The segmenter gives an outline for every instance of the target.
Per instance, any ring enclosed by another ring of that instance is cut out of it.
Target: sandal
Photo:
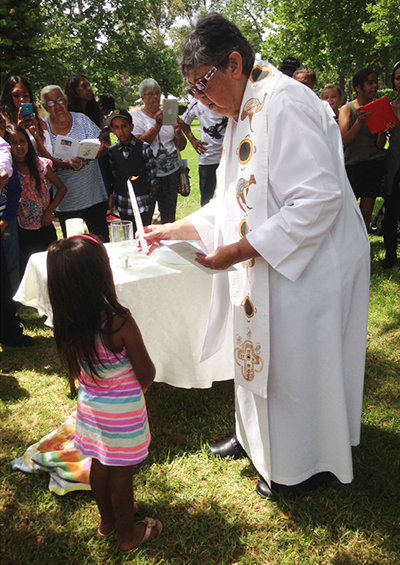
[[[106,533],[101,532],[99,527],[97,531],[97,533],[100,538],[104,538],[109,536],[115,532],[116,530],[115,526],[113,529]]]
[[[149,540],[151,533],[154,527],[156,527],[158,532],[151,540],[156,539],[162,532],[163,527],[161,522],[150,517],[146,517],[145,519],[136,523],[135,526],[137,526],[141,524],[145,524],[146,526],[145,532],[143,537],[139,544],[125,551],[121,551],[122,555],[127,555],[131,553],[137,549],[141,545],[145,543]]]

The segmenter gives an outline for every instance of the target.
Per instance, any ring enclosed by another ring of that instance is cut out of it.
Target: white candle
[[[131,202],[137,228],[142,251],[146,253],[148,252],[148,246],[147,241],[144,237],[144,230],[142,220],[140,215],[138,206],[136,198],[132,184],[128,178],[127,185],[129,194]],[[131,177],[135,179],[139,177]]]

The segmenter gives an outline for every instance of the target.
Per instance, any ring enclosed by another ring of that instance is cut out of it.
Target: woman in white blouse
[[[161,224],[175,221],[175,217],[179,182],[179,167],[178,150],[182,151],[186,145],[186,139],[181,130],[181,125],[163,125],[163,113],[160,107],[161,92],[159,84],[153,79],[149,78],[142,81],[139,86],[139,93],[144,103],[144,107],[133,112],[132,116],[134,127],[133,134],[138,138],[148,143],[151,147],[156,161],[158,186],[156,193],[156,198],[161,216]]]

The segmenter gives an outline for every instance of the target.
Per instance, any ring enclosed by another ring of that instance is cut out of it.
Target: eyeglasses
[[[159,96],[161,95],[161,92],[159,91],[149,91],[151,92],[146,92],[145,95],[146,96],[150,97]]]
[[[57,101],[49,100],[46,103],[47,106],[51,108],[55,106],[56,103],[60,105],[65,104],[66,101],[65,100],[63,97],[60,97],[55,100]]]
[[[188,93],[194,97],[196,93],[203,94],[206,90],[208,86],[208,83],[212,77],[216,72],[222,63],[232,52],[226,54],[217,62],[215,66],[210,69],[207,73],[194,84],[186,89]]]

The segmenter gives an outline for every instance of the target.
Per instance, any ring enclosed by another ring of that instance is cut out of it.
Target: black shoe
[[[298,484],[294,485],[284,485],[271,481],[271,488],[262,478],[256,486],[256,492],[262,498],[268,498],[273,500],[277,500],[281,496],[285,498],[291,498],[306,495],[312,491],[322,486],[326,486],[332,482],[334,476],[329,472],[321,472]]]
[[[382,261],[381,265],[383,269],[387,269],[391,268],[395,265],[397,258],[396,254],[394,255],[390,255],[386,254],[386,256],[384,260]]]
[[[237,440],[236,436],[233,436],[230,438],[218,441],[214,443],[210,444],[208,453],[220,458],[232,457],[234,459],[239,459],[248,456],[244,450]]]
[[[23,334],[13,338],[7,340],[3,340],[1,341],[2,345],[5,345],[9,347],[27,347],[32,346],[34,345],[34,341],[32,337]]]

